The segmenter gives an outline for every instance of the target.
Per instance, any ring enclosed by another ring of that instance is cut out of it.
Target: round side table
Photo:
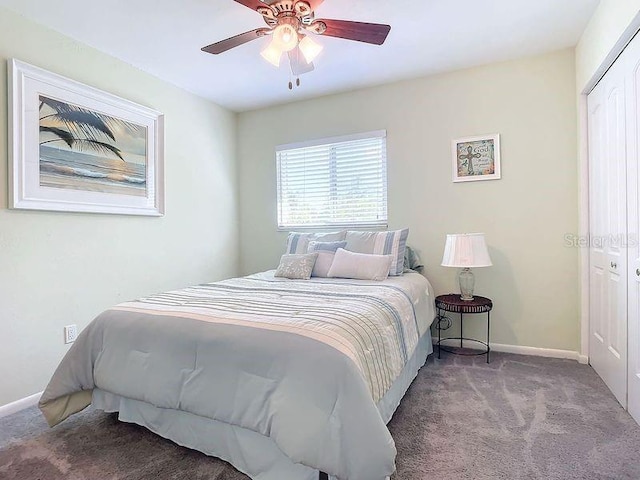
[[[438,311],[437,319],[438,340],[437,344],[438,348],[438,358],[441,358],[441,350],[450,353],[460,355],[486,355],[486,362],[490,363],[490,312],[493,306],[492,301],[488,298],[479,296],[475,296],[473,300],[467,301],[461,299],[459,294],[439,295],[434,302]],[[487,313],[487,342],[476,339],[470,338],[465,338],[463,332],[463,314],[477,314],[479,313]],[[441,338],[441,321],[446,318],[444,312],[460,313],[460,337],[453,337]],[[445,345],[443,347],[442,342],[447,340],[460,340],[460,348],[463,348],[463,341],[474,342],[483,346],[483,350],[479,352],[467,353],[455,351]]]

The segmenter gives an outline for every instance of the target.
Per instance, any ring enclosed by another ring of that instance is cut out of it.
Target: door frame
[[[579,237],[588,241],[590,229],[589,220],[589,176],[588,119],[587,96],[591,92],[631,41],[640,31],[640,11],[628,26],[579,95],[578,100],[578,141],[579,193]],[[580,247],[580,302],[581,334],[579,361],[585,364],[589,362],[589,333],[590,329],[589,308],[590,275],[589,248]]]

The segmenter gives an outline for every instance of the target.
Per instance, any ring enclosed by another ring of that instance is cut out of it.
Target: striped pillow
[[[291,232],[288,237],[286,250],[285,254],[306,254],[308,249],[309,242],[312,241],[329,242],[340,241],[344,241],[347,231],[338,231],[340,232],[322,233],[301,233]]]
[[[346,235],[347,246],[346,249],[353,252],[360,253],[382,255],[392,255],[392,262],[390,268],[389,275],[394,276],[402,275],[404,270],[404,258],[409,228],[399,230],[380,232],[348,231]]]

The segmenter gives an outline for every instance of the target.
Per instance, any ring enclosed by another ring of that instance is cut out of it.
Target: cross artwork
[[[461,182],[481,180],[491,180],[500,178],[500,138],[499,134],[462,138],[453,140],[452,145],[453,177],[453,182]]]
[[[473,147],[468,145],[467,150],[468,154],[461,154],[457,157],[464,162],[460,165],[467,166],[468,175],[474,175],[473,163],[473,159],[482,157],[480,153],[473,153]]]

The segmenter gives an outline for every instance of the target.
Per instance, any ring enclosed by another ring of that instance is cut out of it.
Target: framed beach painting
[[[501,178],[500,160],[500,138],[499,134],[470,137],[458,139],[452,142],[453,164],[453,182],[465,182],[483,180],[492,180]]]
[[[11,104],[9,110],[9,137],[10,149],[9,202],[11,208],[22,209],[160,216],[164,214],[163,139],[163,114],[148,108],[14,59],[9,62],[9,96]]]

